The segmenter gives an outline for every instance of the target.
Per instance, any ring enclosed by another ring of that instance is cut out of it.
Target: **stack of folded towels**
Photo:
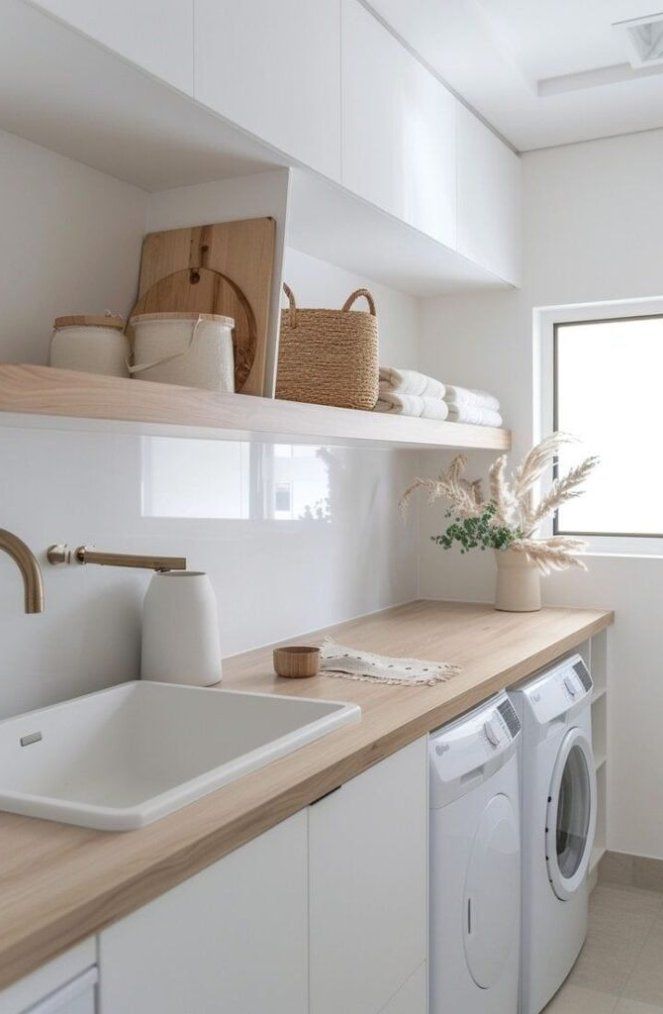
[[[445,402],[448,407],[448,418],[452,421],[470,424],[497,427],[501,427],[503,423],[498,399],[484,391],[469,389],[451,385],[446,385]]]
[[[497,427],[502,425],[499,401],[488,393],[445,384],[414,370],[380,367],[379,398],[375,407],[376,411],[440,420],[448,419],[457,422]]]

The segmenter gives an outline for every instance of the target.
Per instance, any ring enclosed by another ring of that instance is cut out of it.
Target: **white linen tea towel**
[[[455,665],[410,658],[403,658],[384,656],[338,644],[330,638],[326,638],[321,647],[321,672],[326,675],[362,681],[372,681],[390,684],[411,685],[434,685],[440,682],[445,682],[461,673],[461,668]]]

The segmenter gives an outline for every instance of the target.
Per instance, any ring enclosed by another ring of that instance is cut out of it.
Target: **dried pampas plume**
[[[467,461],[464,455],[455,456],[449,467],[437,480],[417,478],[404,492],[399,503],[401,513],[405,516],[410,497],[419,489],[425,489],[429,503],[441,499],[447,502],[457,522],[472,522],[481,518],[483,545],[523,553],[545,573],[570,567],[587,568],[577,555],[587,547],[582,540],[565,536],[535,539],[533,534],[544,519],[554,513],[565,503],[581,494],[583,485],[599,462],[596,456],[589,457],[555,480],[537,504],[535,496],[535,488],[547,469],[556,458],[561,446],[576,442],[576,438],[566,433],[554,433],[534,447],[515,471],[511,480],[507,476],[507,457],[503,455],[496,459],[489,471],[489,498],[484,500],[480,481],[468,481],[464,475]],[[452,538],[458,539],[458,524]]]

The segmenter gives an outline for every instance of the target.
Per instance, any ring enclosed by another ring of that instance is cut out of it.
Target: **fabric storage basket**
[[[378,356],[378,329],[375,304],[372,296],[367,289],[358,289],[349,296],[341,310],[315,309],[299,309],[290,286],[284,285],[284,291],[289,301],[289,309],[282,310],[276,388],[276,397],[280,399],[356,409],[373,410],[378,398],[379,363]],[[354,303],[362,295],[369,305],[369,312],[350,310]]]
[[[119,377],[129,377],[128,364],[130,349],[129,342],[124,332],[125,324],[122,318],[109,313],[105,315],[80,315],[55,318],[48,362],[52,367]]]
[[[234,358],[232,338],[234,319],[220,315],[189,312],[137,314],[129,320],[134,332],[132,376],[140,379],[223,392],[234,392]]]

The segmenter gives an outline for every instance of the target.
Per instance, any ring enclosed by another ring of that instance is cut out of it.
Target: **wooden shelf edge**
[[[254,436],[296,438],[305,441],[317,440],[429,449],[461,448],[505,451],[511,447],[511,433],[507,430],[290,402],[238,394],[215,393],[197,389],[62,370],[36,365],[0,364],[0,412],[61,417],[73,419],[119,421],[143,424],[200,428],[247,440]]]

